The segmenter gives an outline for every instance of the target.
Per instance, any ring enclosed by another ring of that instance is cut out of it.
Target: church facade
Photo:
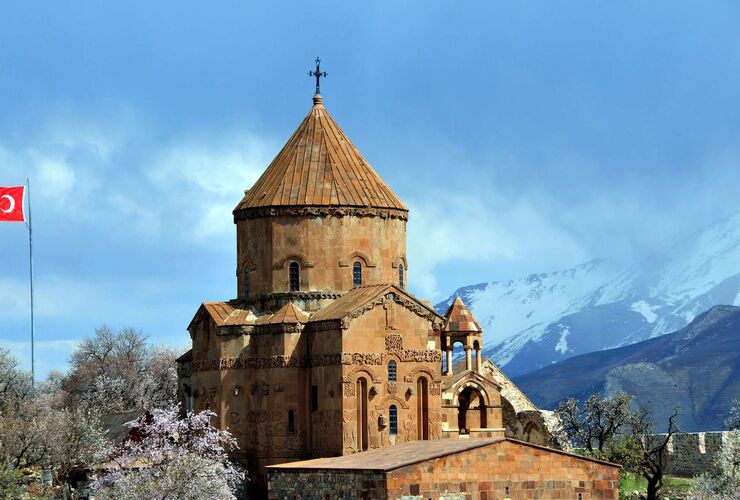
[[[458,297],[443,316],[407,291],[410,268],[406,253],[406,227],[409,211],[346,136],[327,111],[319,94],[315,96],[309,113],[254,186],[247,190],[233,212],[237,233],[237,297],[227,301],[202,303],[188,327],[193,349],[177,360],[183,408],[215,411],[219,425],[236,436],[240,449],[235,457],[247,462],[253,483],[265,485],[265,466],[313,458],[342,456],[412,441],[513,437],[552,447],[546,419],[490,361],[481,359],[482,329]],[[461,343],[465,353],[464,361],[453,362],[453,346]]]

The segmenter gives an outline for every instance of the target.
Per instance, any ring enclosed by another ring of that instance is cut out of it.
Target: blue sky
[[[416,294],[437,301],[462,285],[569,267],[596,257],[620,266],[740,207],[740,98],[740,6],[732,2],[310,2],[133,2],[5,2],[0,8],[0,185],[18,185],[30,175],[34,203],[38,365],[40,374],[63,367],[74,343],[102,324],[139,327],[156,341],[185,347],[189,339],[185,329],[200,301],[228,299],[235,293],[235,233],[230,211],[310,109],[313,83],[306,74],[319,54],[329,75],[321,88],[328,109],[376,169],[412,209],[409,225],[409,285]],[[10,347],[28,365],[27,239],[22,224],[0,224],[0,346]]]

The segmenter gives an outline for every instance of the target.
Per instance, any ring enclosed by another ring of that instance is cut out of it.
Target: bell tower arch
[[[482,329],[460,297],[456,297],[444,316],[444,325],[441,333],[442,349],[445,353],[446,375],[453,375],[453,345],[461,342],[465,351],[465,370],[481,373]],[[473,354],[475,358],[475,366],[473,362]]]

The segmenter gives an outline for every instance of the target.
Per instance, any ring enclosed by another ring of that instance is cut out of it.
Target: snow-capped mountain
[[[490,356],[512,376],[529,372],[575,355],[629,344],[678,330],[693,320],[696,315],[717,304],[740,305],[740,211],[716,222],[702,231],[675,243],[663,253],[650,256],[621,271],[610,271],[604,261],[594,260],[567,270],[535,275],[519,280],[484,283],[461,288],[436,307],[443,312],[456,295],[460,295],[484,328],[485,355]]]
[[[574,357],[515,378],[513,382],[529,396],[540,408],[553,408],[566,398],[575,397],[582,401],[597,392],[607,395],[625,392],[635,396],[637,406],[650,406],[657,425],[664,426],[676,405],[680,406],[679,425],[683,431],[709,431],[724,429],[723,423],[740,391],[740,307],[720,305],[700,314],[688,325],[681,330],[619,348],[598,351]]]

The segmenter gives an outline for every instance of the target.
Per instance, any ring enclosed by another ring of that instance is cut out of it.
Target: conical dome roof
[[[460,297],[456,297],[448,309],[444,316],[445,320],[443,331],[450,333],[460,333],[481,334],[482,330],[480,326]]]
[[[315,95],[312,109],[279,153],[251,189],[247,191],[235,211],[256,208],[296,206],[323,206],[356,207],[401,210],[407,212],[407,208],[379,176],[328,113],[320,95]]]

